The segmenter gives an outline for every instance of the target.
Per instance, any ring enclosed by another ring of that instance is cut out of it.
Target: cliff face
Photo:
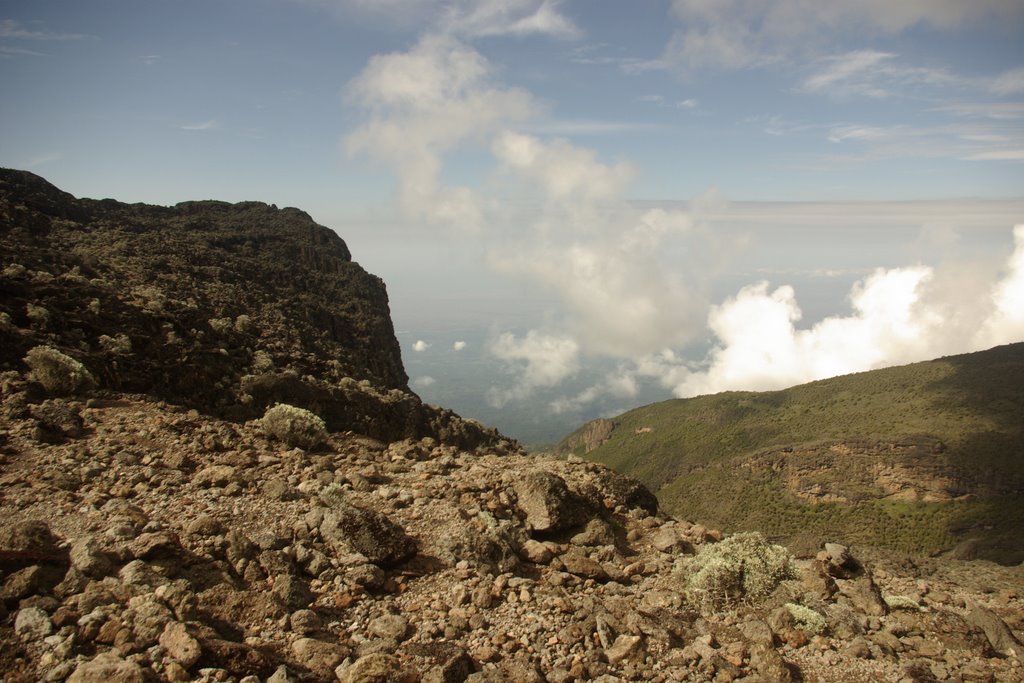
[[[320,412],[333,430],[350,429],[381,438],[433,436],[466,444],[498,437],[423,404],[408,389],[383,282],[353,261],[344,240],[296,208],[281,209],[261,203],[188,202],[169,207],[76,198],[28,172],[0,170],[0,309],[5,315],[0,367],[16,371],[28,349],[43,344],[53,346],[81,361],[107,390],[147,394],[233,420],[256,417],[273,401],[289,402]]]

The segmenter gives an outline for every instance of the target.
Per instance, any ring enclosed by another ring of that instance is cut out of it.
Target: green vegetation
[[[1019,535],[1024,518],[1024,342],[977,353],[829,379],[775,392],[734,392],[651,404],[620,415],[609,440],[589,453],[574,452],[637,478],[656,491],[663,507],[672,514],[731,531],[757,530],[809,553],[823,540],[837,539],[916,553],[931,553],[959,548],[993,560],[1016,563],[1024,559],[1024,540]]]
[[[305,409],[286,404],[277,404],[266,411],[260,423],[265,433],[284,442],[290,447],[300,447],[307,450],[315,448],[326,441],[328,437],[325,423],[319,416]]]
[[[689,558],[683,568],[685,576],[685,595],[689,603],[703,613],[708,614],[734,607],[741,603],[754,604],[768,597],[781,582],[797,576],[792,556],[785,547],[768,543],[762,534],[755,532],[735,534],[718,543],[705,545],[696,556]]]

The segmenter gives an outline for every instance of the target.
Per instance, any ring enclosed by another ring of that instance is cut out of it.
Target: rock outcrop
[[[258,203],[188,202],[169,207],[76,198],[28,172],[0,169],[0,369],[21,370],[31,349],[46,346],[82,364],[101,390],[149,395],[235,421],[259,417],[267,407],[280,402],[307,408],[321,416],[332,430],[351,430],[386,440],[428,436],[463,447],[501,443],[501,435],[426,404],[410,391],[392,325],[384,283],[353,261],[344,240],[299,210]]]

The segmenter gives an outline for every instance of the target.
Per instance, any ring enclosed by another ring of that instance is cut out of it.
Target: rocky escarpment
[[[103,390],[146,394],[237,421],[255,417],[276,401],[316,410],[334,430],[350,429],[385,439],[430,436],[468,447],[500,441],[500,435],[423,404],[408,388],[383,282],[354,263],[343,240],[299,210],[257,203],[189,202],[167,207],[74,198],[28,172],[1,170],[0,175],[0,369],[19,370],[26,352],[39,344],[54,347],[84,363]]]

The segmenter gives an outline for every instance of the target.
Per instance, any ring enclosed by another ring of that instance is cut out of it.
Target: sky
[[[1024,339],[1024,227],[1024,159],[1024,4],[1017,0],[644,0],[636,3],[598,0],[10,0],[0,3],[0,165],[31,170],[77,196],[171,204],[191,199],[254,200],[301,208],[345,238],[358,262],[384,278],[412,387],[426,399],[492,423],[529,442],[551,439],[580,421],[654,400],[736,389],[761,390]]]

